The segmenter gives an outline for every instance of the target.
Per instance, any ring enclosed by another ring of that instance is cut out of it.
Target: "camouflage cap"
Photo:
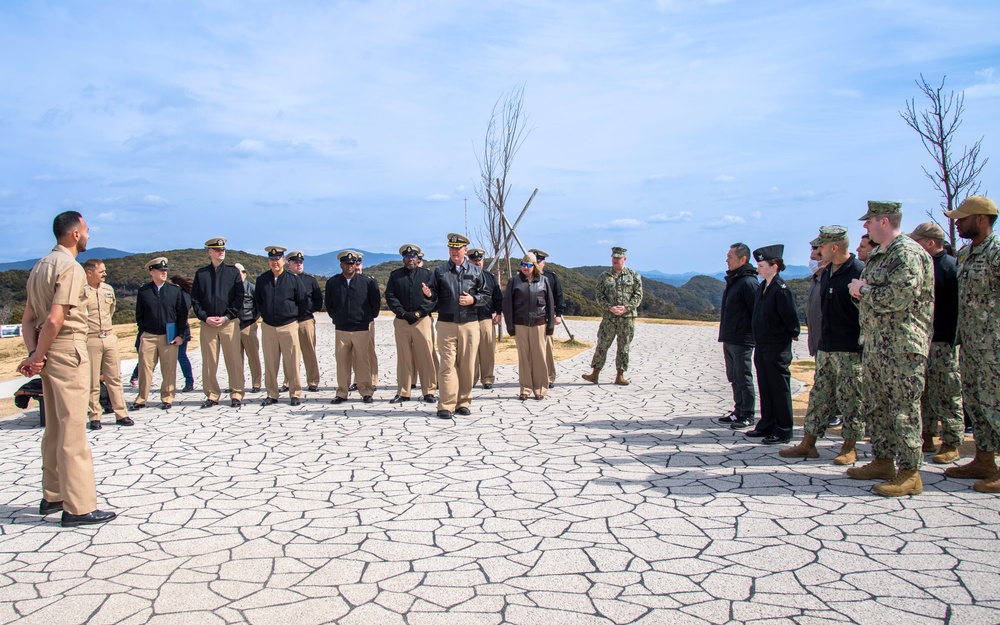
[[[165,257],[157,257],[145,263],[145,267],[147,271],[156,270],[169,270],[168,259]]]
[[[214,237],[205,242],[205,247],[209,249],[216,249],[225,250],[226,248],[227,239],[224,237]]]
[[[344,250],[337,255],[338,260],[343,263],[356,264],[360,263],[362,259],[362,255],[356,251],[350,250]]]
[[[864,221],[875,216],[885,216],[898,214],[902,213],[901,209],[902,205],[900,202],[884,201],[868,201],[868,210],[863,216],[859,218],[859,221]]]
[[[612,247],[612,258],[622,258],[626,257],[627,249],[622,247]]]
[[[474,260],[478,260],[484,258],[486,254],[486,250],[479,248],[470,248],[467,254],[470,259]]]
[[[418,257],[423,253],[420,247],[414,244],[405,244],[399,248],[399,252],[401,256],[413,255]]]
[[[959,219],[967,216],[980,214],[991,216],[998,216],[998,211],[996,203],[990,198],[983,196],[969,196],[954,210],[945,212],[945,215],[951,219]]]
[[[753,256],[756,262],[777,260],[783,258],[783,244],[775,244],[759,248],[753,251]]]
[[[289,253],[285,258],[289,261],[304,261],[304,252],[297,250]]]
[[[848,234],[848,229],[842,226],[836,225],[824,226],[819,228],[819,235],[810,242],[811,247],[817,247],[824,244],[842,241],[846,239]]]
[[[912,239],[916,240],[929,239],[943,242],[945,239],[945,233],[941,227],[936,223],[931,221],[919,224],[908,236]]]

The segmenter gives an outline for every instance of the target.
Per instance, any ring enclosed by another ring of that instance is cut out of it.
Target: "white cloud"
[[[754,219],[761,219],[762,215],[761,211],[754,211],[749,215]]]
[[[451,199],[450,195],[444,194],[437,193],[439,194],[432,194],[423,198],[427,201],[446,201]]]
[[[722,218],[711,222],[707,223],[705,227],[711,229],[723,229],[728,227],[741,225],[746,223],[746,221],[743,217],[731,215],[724,215]]]
[[[602,239],[597,241],[596,240],[595,245],[601,246],[605,246],[614,245],[615,241],[613,240],[606,240]]]
[[[263,141],[252,139],[242,139],[235,147],[235,151],[250,154],[262,154],[266,151],[266,147]]]
[[[736,177],[729,175],[722,174],[715,177],[713,181],[720,183],[731,183],[736,181]]]
[[[170,202],[166,199],[160,196],[152,194],[147,194],[140,199],[137,203],[152,206],[165,206],[170,205]]]
[[[612,229],[621,230],[639,229],[645,225],[643,221],[636,219],[627,218],[625,219],[617,219],[610,222],[608,227]]]
[[[974,98],[990,98],[1000,96],[1000,82],[994,82],[994,68],[990,67],[975,72],[976,76],[982,78],[985,82],[967,87],[964,91],[965,95]]]
[[[117,217],[115,213],[110,211],[102,212],[97,215],[97,219],[101,221],[111,222],[115,221]]]
[[[650,223],[661,223],[684,222],[689,221],[693,218],[693,214],[689,211],[681,211],[672,215],[668,215],[664,213],[659,213],[651,216],[646,220]]]

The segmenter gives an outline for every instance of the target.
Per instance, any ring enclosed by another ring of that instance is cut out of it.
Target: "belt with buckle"
[[[98,334],[98,338],[104,338],[108,337],[111,333],[111,331],[103,331]]]

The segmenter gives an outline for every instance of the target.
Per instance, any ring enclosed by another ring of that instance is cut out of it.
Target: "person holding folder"
[[[159,360],[162,378],[160,409],[166,410],[171,407],[175,392],[178,349],[188,328],[188,309],[180,287],[167,281],[168,259],[164,257],[157,257],[146,263],[145,267],[149,271],[152,281],[142,286],[137,293],[135,314],[139,336],[139,374],[138,395],[130,410],[138,410],[145,407],[151,385],[153,370]]]

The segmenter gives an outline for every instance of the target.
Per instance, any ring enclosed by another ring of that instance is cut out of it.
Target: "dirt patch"
[[[591,343],[566,339],[555,338],[553,342],[553,356],[556,361],[568,359],[592,347]],[[495,364],[504,365],[517,364],[517,352],[514,338],[505,335],[496,345]]]

